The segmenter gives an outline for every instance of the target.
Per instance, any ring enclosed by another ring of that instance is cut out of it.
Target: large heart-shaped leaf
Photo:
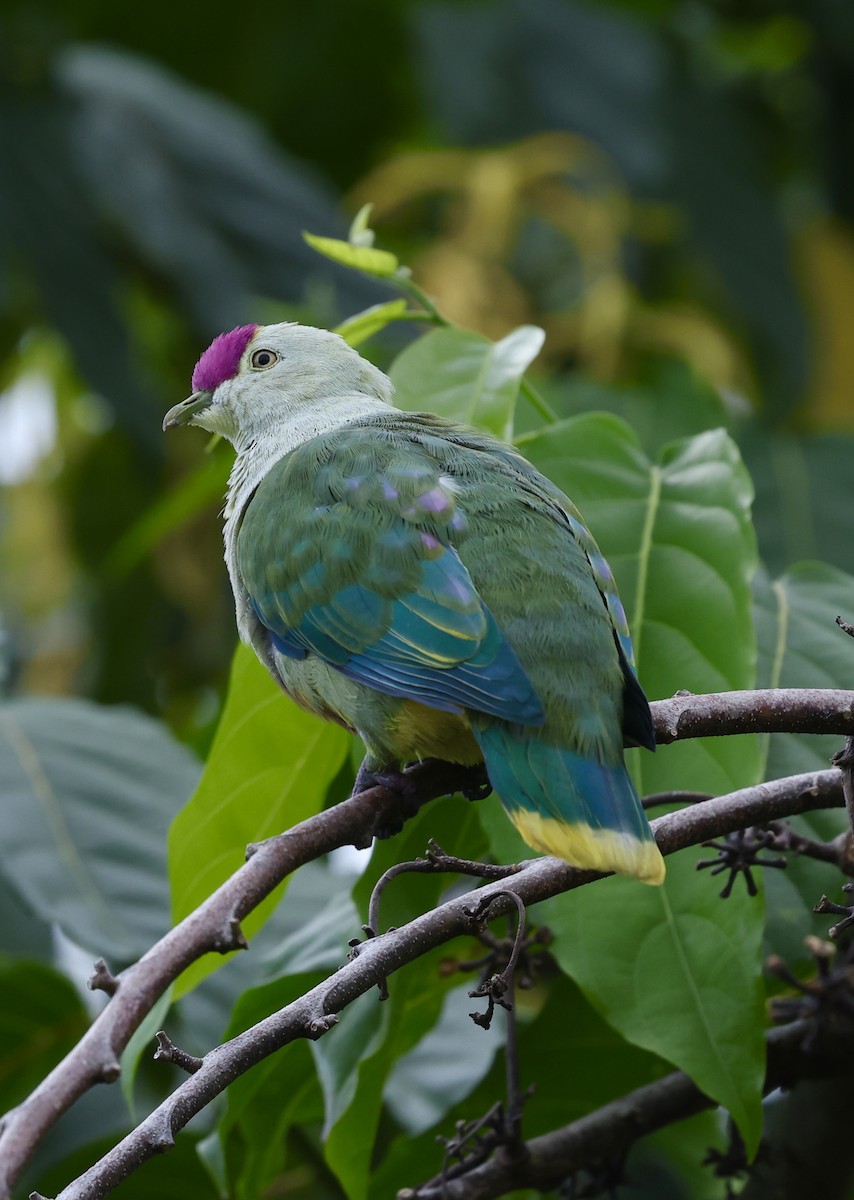
[[[544,338],[543,331],[535,326],[521,326],[496,343],[479,334],[455,328],[436,329],[414,342],[397,357],[389,373],[395,388],[395,405],[410,411],[428,411],[458,422],[477,426],[502,438],[512,437],[513,415],[520,381],[524,372],[539,352]]]
[[[834,567],[820,563],[801,563],[793,567],[780,578],[772,581],[763,573],[758,576],[754,587],[756,624],[759,641],[759,687],[798,687],[854,689],[854,641],[835,624],[838,615],[849,622],[854,621],[854,577]],[[784,734],[764,736],[765,777],[769,779],[811,770],[825,770],[833,753],[840,748],[840,738],[832,736]]]
[[[115,961],[135,958],[169,928],[165,849],[169,821],[199,779],[199,763],[157,721],[127,708],[104,708],[80,699],[26,698],[0,704],[0,871],[21,900],[43,920],[58,923],[73,941]]]
[[[761,1092],[764,1076],[764,995],[760,966],[764,914],[761,902],[747,900],[741,893],[724,903],[706,876],[695,872],[696,852],[685,851],[669,858],[666,886],[652,890],[618,877],[562,897],[550,918],[556,937],[554,955],[606,1019],[629,1041],[669,1060],[692,1076],[699,1087],[729,1110],[751,1151],[757,1146],[761,1130]],[[621,917],[625,918],[623,928],[614,929]]]
[[[854,641],[835,624],[837,614],[849,621],[854,617],[854,577],[822,563],[804,563],[793,566],[782,578],[771,580],[761,572],[754,584],[756,626],[759,640],[759,687],[814,687],[851,689],[854,685]],[[786,870],[765,873],[769,904],[767,946],[791,964],[813,965],[802,939],[806,930],[826,931],[828,920],[823,918],[823,930],[812,909],[823,892],[833,895],[842,880],[832,868],[811,858],[789,855]],[[760,737],[766,779],[826,768],[834,752],[842,747],[842,738],[829,735],[781,734]],[[826,841],[842,832],[848,820],[843,810],[826,810],[803,815],[793,823],[809,836]]]
[[[751,487],[733,443],[723,431],[708,432],[666,448],[658,462],[650,461],[627,425],[602,414],[568,420],[522,440],[522,449],[577,502],[613,568],[629,614],[641,679],[651,696],[666,696],[681,688],[701,692],[753,686],[756,654],[749,583],[756,563],[749,513]],[[689,864],[674,862],[663,889],[646,889],[620,879],[559,898],[555,905],[563,935],[555,952],[562,966],[580,983],[596,1007],[627,1038],[690,1072],[701,1086],[732,1112],[750,1146],[756,1146],[760,1127],[760,1094],[764,1057],[758,952],[763,924],[763,903],[736,892],[723,915],[716,886],[690,869],[696,854],[685,854]],[[633,773],[644,792],[685,788],[724,792],[756,781],[761,766],[755,737],[685,742],[650,754],[636,751]],[[716,934],[716,922],[730,922],[739,935],[728,942]],[[723,960],[733,987],[717,982]],[[507,853],[507,832],[501,829],[496,841]]]
[[[604,414],[589,414],[553,425],[520,440],[520,450],[575,501],[614,571],[629,619],[640,679],[651,699],[668,696],[680,689],[699,692],[751,687],[755,678],[756,645],[752,622],[750,583],[756,564],[755,541],[750,520],[751,485],[734,443],[723,430],[711,431],[665,448],[658,462],[650,461],[627,424]],[[760,758],[754,738],[694,740],[669,747],[654,756],[638,752],[632,770],[639,787],[646,792],[682,787],[721,793],[757,780]]]

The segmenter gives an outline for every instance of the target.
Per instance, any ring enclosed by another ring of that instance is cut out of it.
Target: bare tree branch
[[[109,992],[112,998],[71,1052],[18,1107],[6,1114],[0,1124],[0,1199],[7,1200],[15,1182],[36,1146],[64,1112],[95,1083],[116,1081],[120,1072],[119,1057],[137,1028],[158,999],[188,965],[208,952],[224,953],[246,947],[239,923],[288,875],[306,863],[340,846],[369,839],[378,822],[390,820],[400,802],[396,793],[379,786],[351,798],[250,850],[248,861],[188,917],[156,943],[139,961],[114,978],[100,959],[89,985]],[[413,803],[421,804],[456,789],[466,776],[449,764],[431,763],[411,770]]]
[[[830,689],[767,689],[759,690],[697,695],[682,692],[667,700],[655,701],[652,705],[657,743],[667,744],[688,738],[744,733],[797,733],[854,735],[854,692]]]
[[[512,1157],[497,1155],[456,1179],[398,1192],[398,1200],[494,1200],[512,1190],[532,1188],[550,1192],[575,1172],[625,1152],[639,1138],[717,1105],[703,1093],[684,1072],[677,1071],[651,1084],[641,1087],[564,1127],[524,1142],[523,1153]],[[771,1029],[766,1036],[768,1054],[764,1094],[782,1086],[790,1086],[802,1079],[826,1077],[849,1070],[847,1057],[854,1049],[854,1022],[820,1023],[802,1020],[780,1029]]]
[[[108,1194],[118,1183],[150,1157],[171,1147],[176,1133],[229,1084],[264,1058],[298,1038],[318,1038],[336,1022],[338,1012],[392,973],[431,949],[477,928],[475,915],[489,901],[491,918],[508,913],[517,903],[508,890],[511,880],[497,880],[478,889],[475,900],[470,894],[451,900],[402,927],[362,943],[355,958],[297,1000],[206,1055],[199,1069],[178,1087],[152,1114],[77,1180],[64,1189],[56,1200],[95,1200]],[[831,768],[748,788],[661,817],[652,824],[659,845],[665,855],[739,828],[842,803],[841,773]],[[596,872],[578,870],[550,857],[526,861],[512,878],[512,891],[527,906],[604,877]]]
[[[227,953],[245,946],[239,923],[277,884],[300,866],[342,845],[366,843],[377,828],[399,815],[399,797],[392,791],[379,786],[344,802],[257,847],[247,863],[194,912],[156,943],[141,959],[114,979],[104,967],[96,971],[91,985],[115,994],[78,1044],[25,1101],[0,1121],[0,1200],[8,1200],[14,1182],[45,1133],[84,1092],[97,1083],[115,1081],[120,1071],[118,1059],[135,1030],[170,984],[191,963],[208,952]],[[854,691],[776,690],[679,696],[651,704],[658,742],[667,743],[683,738],[744,732],[854,733]],[[411,770],[413,809],[433,798],[470,785],[469,770],[431,761]],[[712,821],[697,840],[718,836],[727,831]],[[754,815],[735,824],[763,823],[771,817]]]

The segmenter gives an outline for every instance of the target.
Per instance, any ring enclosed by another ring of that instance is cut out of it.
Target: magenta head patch
[[[203,353],[194,368],[191,385],[193,392],[202,391],[212,391],[225,381],[234,377],[237,373],[243,352],[259,326],[254,323],[220,334]]]

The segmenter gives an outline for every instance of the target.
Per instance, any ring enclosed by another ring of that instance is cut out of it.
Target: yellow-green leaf
[[[407,301],[402,298],[375,305],[347,319],[336,327],[335,331],[350,345],[354,347],[359,345],[394,321],[404,316],[407,309]]]
[[[342,265],[377,277],[386,278],[395,274],[399,265],[397,257],[390,252],[367,246],[358,246],[346,241],[319,236],[304,232],[303,236],[308,245],[327,258]]]

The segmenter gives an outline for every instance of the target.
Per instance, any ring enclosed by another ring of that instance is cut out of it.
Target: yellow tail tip
[[[665,862],[655,842],[651,840],[640,840],[627,833],[593,828],[589,825],[564,823],[553,818],[544,817],[527,809],[516,809],[508,814],[526,843],[536,850],[559,857],[571,865],[579,868],[618,873],[633,877],[645,883],[656,885],[663,883],[666,872]]]

